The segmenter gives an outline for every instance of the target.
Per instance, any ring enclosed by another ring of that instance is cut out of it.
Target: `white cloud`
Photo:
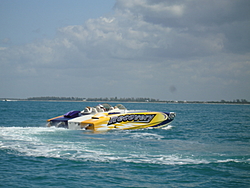
[[[73,25],[58,29],[57,35],[54,39],[10,48],[0,48],[0,63],[3,68],[0,72],[2,78],[14,78],[8,82],[10,87],[19,88],[28,83],[33,88],[39,86],[37,90],[27,89],[25,96],[56,95],[91,97],[108,97],[112,96],[137,97],[143,96],[171,100],[214,100],[242,98],[250,99],[250,87],[248,83],[250,76],[250,54],[249,50],[250,16],[245,6],[249,4],[244,1],[205,1],[139,0],[117,0],[115,7],[115,13],[111,16],[101,17],[97,19],[90,19],[83,25]],[[1,95],[7,95],[11,92],[6,90]],[[170,88],[175,88],[174,93]],[[6,84],[1,81],[1,85]]]
[[[8,48],[6,47],[0,47],[0,50],[6,50]]]

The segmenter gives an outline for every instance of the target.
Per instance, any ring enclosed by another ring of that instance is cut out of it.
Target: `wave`
[[[202,164],[233,162],[243,162],[250,163],[249,159],[241,158],[235,159],[229,156],[223,156],[222,159],[220,154],[210,157],[196,153],[192,154],[186,151],[180,150],[167,151],[163,148],[154,147],[154,144],[158,144],[159,140],[163,140],[164,136],[157,133],[138,131],[113,132],[104,134],[85,134],[81,131],[73,131],[61,128],[33,127],[0,127],[0,133],[2,136],[0,139],[0,149],[8,153],[24,156],[39,157],[58,158],[70,160],[82,161],[105,162],[117,162],[140,163],[150,164],[171,165]],[[154,151],[158,149],[162,151]],[[150,147],[151,143],[153,146]]]
[[[157,134],[151,133],[144,132],[146,133],[137,132],[139,133],[131,133],[130,131],[129,136],[130,138],[135,139],[149,139],[156,140],[160,140],[164,138],[165,137]]]

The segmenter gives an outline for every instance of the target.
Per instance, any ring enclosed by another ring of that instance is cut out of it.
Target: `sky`
[[[98,97],[106,98],[113,97],[123,98],[136,97],[146,97],[163,100],[212,101],[243,99],[250,100],[250,1],[246,0],[118,0],[52,0],[0,0],[0,98],[23,98],[45,96],[93,98]]]

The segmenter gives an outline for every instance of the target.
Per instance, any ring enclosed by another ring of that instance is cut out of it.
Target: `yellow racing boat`
[[[67,128],[77,130],[75,129],[80,129],[96,131],[121,130],[135,129],[152,128],[161,128],[166,126],[172,121],[173,121],[176,115],[174,112],[162,112],[142,110],[127,110],[123,105],[119,104],[114,107],[108,104],[103,104],[90,109],[91,112],[87,112],[86,108],[83,112],[77,111],[71,111],[64,115],[53,118],[48,120],[48,126],[52,126],[54,125],[59,127],[62,125]],[[95,109],[103,109],[101,111]]]

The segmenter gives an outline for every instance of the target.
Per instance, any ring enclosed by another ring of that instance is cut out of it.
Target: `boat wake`
[[[162,128],[162,129],[167,130],[169,130],[173,128],[174,126],[169,125],[167,126]]]
[[[139,131],[132,131],[114,132],[102,134],[87,134],[82,131],[70,130],[62,128],[32,127],[1,127],[0,132],[1,136],[0,141],[0,150],[12,154],[22,156],[56,158],[80,161],[109,162],[121,162],[150,164],[173,165],[198,164],[233,162],[245,162],[250,163],[249,159],[242,159],[242,160],[231,158],[229,156],[225,156],[222,158],[220,154],[208,157],[204,155],[202,156],[197,153],[191,153],[173,146],[181,143],[173,141],[167,141],[164,135],[159,131],[155,133],[149,130]]]

